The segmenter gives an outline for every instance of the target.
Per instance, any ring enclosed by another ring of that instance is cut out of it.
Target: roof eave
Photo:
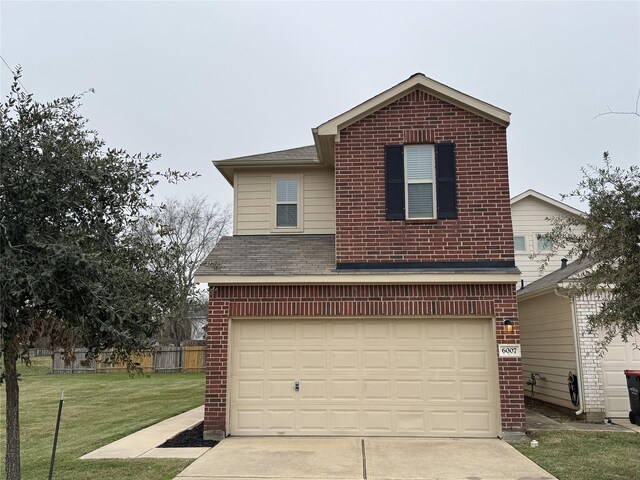
[[[213,164],[229,183],[233,187],[233,180],[235,169],[258,168],[266,167],[271,168],[281,168],[307,166],[315,166],[322,165],[322,161],[319,161],[311,159],[302,159],[281,160],[263,160],[257,161],[245,160],[223,160],[213,161]]]

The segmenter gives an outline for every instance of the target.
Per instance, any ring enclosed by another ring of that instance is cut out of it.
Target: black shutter
[[[386,220],[405,219],[404,176],[404,157],[402,145],[385,145],[385,172],[386,194]]]
[[[436,157],[436,179],[437,211],[437,218],[448,219],[457,218],[456,197],[456,177],[455,154],[455,144],[451,143],[444,143],[435,145]]]

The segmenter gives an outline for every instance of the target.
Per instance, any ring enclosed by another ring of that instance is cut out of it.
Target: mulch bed
[[[213,447],[219,443],[213,440],[204,440],[203,435],[204,429],[203,422],[202,422],[192,428],[184,431],[178,434],[157,447],[158,448],[174,448],[197,447]]]

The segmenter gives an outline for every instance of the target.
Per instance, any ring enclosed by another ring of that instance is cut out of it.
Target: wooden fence
[[[142,369],[144,373],[177,373],[182,372],[191,373],[204,372],[205,352],[205,347],[200,345],[195,346],[173,347],[158,347],[152,352],[131,357]],[[87,348],[79,348],[74,351],[75,360],[66,365],[61,353],[57,352],[53,355],[52,364],[52,374],[61,374],[102,373],[113,373],[126,372],[126,364],[110,364],[105,362],[109,356],[108,352],[101,354],[97,361],[88,362],[87,365],[83,365],[87,352]]]

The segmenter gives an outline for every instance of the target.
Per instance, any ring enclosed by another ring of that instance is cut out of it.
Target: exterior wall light
[[[511,320],[512,319],[507,319],[505,320],[504,321],[505,333],[507,333],[509,334],[513,332],[513,324]]]

